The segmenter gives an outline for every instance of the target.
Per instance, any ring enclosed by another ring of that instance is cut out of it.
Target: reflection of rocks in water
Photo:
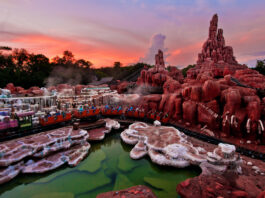
[[[133,147],[130,145],[129,145],[122,141],[120,141],[120,143],[123,149],[124,150],[129,153]]]
[[[67,192],[71,192],[71,196],[77,196],[81,198],[86,197],[95,197],[99,193],[113,190],[115,188],[127,188],[133,185],[145,184],[144,177],[157,178],[170,181],[172,192],[169,193],[176,197],[176,192],[175,190],[176,184],[184,180],[184,179],[198,175],[199,171],[191,169],[182,169],[182,171],[168,167],[168,168],[159,166],[152,163],[149,158],[138,160],[131,160],[129,157],[129,151],[132,147],[123,143],[121,144],[119,129],[109,134],[107,134],[104,140],[100,142],[92,142],[89,156],[81,163],[76,167],[70,169],[65,166],[54,171],[38,175],[19,176],[14,180],[2,186],[0,191],[3,197],[30,197],[59,195],[62,193],[67,196]],[[165,197],[168,193],[163,190],[158,190],[153,187],[149,187],[160,197]],[[26,183],[28,185],[22,185]],[[59,194],[55,193],[60,192]]]
[[[119,169],[124,172],[126,172],[130,171],[138,165],[136,163],[132,163],[132,160],[127,153],[125,154],[123,154],[119,156],[118,161],[118,169]]]
[[[116,177],[114,186],[113,190],[118,190],[123,189],[129,186],[133,186],[134,185],[126,175],[122,174],[118,174]]]
[[[88,157],[86,161],[78,166],[78,170],[83,171],[87,171],[91,173],[93,173],[100,169],[101,167],[102,161],[104,161],[106,157],[105,153],[101,150],[100,150],[97,152],[91,153]]]

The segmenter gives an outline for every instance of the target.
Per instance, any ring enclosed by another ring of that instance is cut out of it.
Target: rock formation
[[[243,65],[238,64],[234,56],[233,51],[233,47],[225,45],[225,40],[223,34],[223,29],[218,29],[218,17],[216,13],[210,22],[209,33],[208,39],[204,43],[202,48],[202,52],[198,54],[198,58],[196,67],[189,70],[187,74],[189,78],[195,78],[200,74],[198,73],[209,72],[214,76],[223,76],[227,74],[234,74],[235,71],[241,69],[246,69],[247,67]]]
[[[219,144],[217,148],[215,148],[213,152],[207,152],[207,163],[203,163],[199,166],[202,168],[202,173],[197,177],[188,179],[180,183],[177,187],[177,191],[180,196],[184,198],[194,197],[195,198],[222,197],[243,198],[250,198],[263,197],[265,185],[264,180],[265,169],[261,170],[261,167],[264,167],[263,162],[258,160],[253,162],[259,164],[259,167],[255,166],[249,161],[247,162],[245,157],[240,157],[234,153],[236,149],[231,145],[227,145]]]
[[[179,83],[176,81],[183,81],[183,76],[180,70],[179,70],[175,67],[171,67],[169,72],[165,69],[165,65],[163,57],[163,52],[160,50],[158,50],[158,54],[156,54],[155,59],[155,67],[148,70],[145,70],[145,69],[141,71],[141,74],[137,81],[137,85],[149,87],[151,87],[150,86],[154,89],[150,92],[156,92],[160,88],[165,90],[165,89],[170,92],[174,92],[178,87],[179,89]],[[156,89],[153,88],[158,88]]]
[[[127,129],[121,133],[121,137],[124,142],[130,144],[135,145],[130,153],[130,157],[134,159],[138,159],[148,154],[152,161],[153,162],[162,165],[177,167],[185,167],[192,164],[198,166],[202,169],[202,173],[197,177],[188,179],[177,186],[177,191],[181,197],[193,197],[197,198],[218,197],[233,197],[237,198],[242,197],[255,197],[260,194],[263,195],[262,189],[265,187],[264,178],[265,170],[255,166],[252,167],[253,171],[247,166],[246,161],[236,153],[235,146],[221,143],[210,152],[208,152],[203,148],[194,146],[191,142],[187,140],[185,135],[174,128],[170,127],[161,126],[159,122],[155,120],[154,127],[141,122],[134,123]],[[246,179],[250,176],[250,180]]]
[[[0,145],[0,184],[10,181],[20,173],[43,173],[57,168],[65,164],[67,164],[72,167],[80,163],[87,155],[91,145],[86,140],[99,140],[104,139],[105,133],[109,133],[112,129],[116,129],[120,128],[120,124],[116,121],[109,119],[105,119],[105,127],[101,128],[100,132],[104,134],[95,133],[90,138],[91,131],[88,132],[81,129],[74,129],[71,127],[66,127],[33,135],[5,142]]]
[[[241,160],[235,156],[235,146],[231,145],[223,144],[219,144],[217,148],[212,152],[207,152],[203,149],[199,147],[194,147],[191,143],[187,141],[187,137],[183,133],[172,127],[168,127],[162,126],[155,120],[154,127],[142,122],[137,122],[129,126],[130,127],[121,133],[121,138],[125,143],[135,145],[130,154],[131,158],[135,159],[139,159],[148,154],[153,162],[161,165],[165,165],[177,167],[185,167],[191,164],[195,165],[199,165],[203,168],[210,167],[216,171],[223,172],[229,171],[241,173],[240,164]]]
[[[94,141],[103,140],[105,138],[105,134],[110,133],[112,129],[119,129],[120,127],[119,121],[118,123],[117,121],[110,119],[105,119],[104,121],[106,122],[104,127],[97,128],[88,130],[89,138],[88,136],[88,141]]]
[[[199,164],[204,161],[206,161],[206,157],[205,153],[201,153],[199,149],[195,148],[193,145],[186,140],[186,137],[183,133],[172,127],[158,126],[160,125],[151,126],[145,123],[141,122],[137,122],[129,126],[129,128],[122,132],[121,135],[122,140],[128,144],[132,144],[136,146],[131,150],[130,155],[132,159],[138,159],[148,154],[153,162],[162,165],[167,165],[177,167],[185,167],[191,164]]]
[[[261,98],[262,96],[261,91],[265,92],[265,77],[254,70],[249,69],[245,66],[238,64],[234,56],[232,47],[225,45],[225,40],[223,36],[223,30],[218,28],[218,16],[214,15],[210,23],[209,36],[203,46],[195,68],[188,70],[188,77],[184,79],[177,69],[168,71],[164,69],[163,65],[164,61],[161,61],[162,55],[160,50],[156,56],[156,66],[148,70],[143,70],[137,82],[139,86],[159,87],[163,89],[163,93],[159,93],[142,96],[142,100],[139,100],[139,105],[145,112],[157,114],[163,114],[159,117],[166,115],[169,120],[192,127],[196,126],[201,128],[200,132],[213,136],[225,138],[232,136],[249,140],[253,143],[261,143],[265,142],[265,132],[264,128],[265,110],[265,98]]]
[[[155,55],[155,69],[159,71],[159,70],[163,70],[165,69],[165,65],[163,56],[163,52],[160,50],[158,50],[158,54]]]
[[[187,140],[185,135],[174,128],[170,127],[161,126],[159,122],[155,120],[154,127],[140,122],[130,125],[129,128],[121,133],[121,137],[124,142],[130,144],[135,145],[130,153],[130,157],[134,159],[138,159],[148,154],[152,161],[153,162],[162,165],[177,167],[184,167],[192,164],[198,166],[202,169],[202,173],[197,177],[188,179],[178,184],[177,191],[180,196],[186,198],[192,197],[197,198],[220,197],[230,197],[234,198],[249,197],[254,198],[258,196],[261,197],[264,195],[264,189],[265,185],[264,180],[265,169],[261,168],[263,163],[259,163],[259,167],[253,165],[253,163],[248,163],[237,154],[235,146],[221,143],[210,152],[204,149],[210,150],[207,148],[195,147],[191,142]],[[251,164],[252,168],[248,168]]]
[[[96,198],[156,198],[155,194],[151,191],[151,189],[147,187],[142,185],[137,185],[139,186],[134,186],[127,189],[120,190],[118,191],[112,191],[99,194]]]

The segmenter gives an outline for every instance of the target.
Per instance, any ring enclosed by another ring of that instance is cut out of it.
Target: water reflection
[[[66,166],[49,173],[36,175],[32,174],[19,176],[10,182],[1,186],[0,191],[0,197],[21,197],[45,198],[76,197],[80,198],[87,197],[96,197],[97,194],[113,190],[118,190],[141,184],[149,186],[155,193],[159,197],[176,197],[176,185],[180,182],[188,178],[196,176],[200,173],[200,169],[197,167],[191,167],[183,169],[179,169],[168,167],[159,166],[152,163],[148,157],[138,160],[133,160],[129,157],[129,153],[132,147],[123,143],[119,136],[119,132],[108,134],[103,142],[97,142],[91,143],[91,150],[88,157],[76,167],[70,168]]]

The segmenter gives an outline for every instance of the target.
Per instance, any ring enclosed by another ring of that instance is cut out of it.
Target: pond
[[[115,190],[121,190],[136,185],[142,184],[150,187],[159,198],[173,198],[177,197],[176,189],[176,185],[182,181],[200,174],[201,170],[197,167],[189,167],[184,169],[180,169],[169,167],[160,166],[152,163],[148,156],[139,160],[133,160],[129,157],[129,153],[132,147],[123,143],[119,135],[120,135],[119,131],[108,135],[102,142],[91,143],[91,151],[87,158],[74,168],[70,168],[66,166],[49,173],[37,175],[35,174],[25,175],[21,175],[8,183],[1,186],[0,191],[0,197],[9,198],[19,197],[20,198],[74,198],[83,198],[87,197],[91,198],[95,197],[100,193]]]

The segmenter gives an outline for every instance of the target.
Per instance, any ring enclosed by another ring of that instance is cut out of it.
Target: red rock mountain
[[[225,39],[223,35],[223,29],[218,29],[218,16],[219,15],[215,14],[210,22],[209,33],[209,37],[204,43],[202,48],[202,52],[198,54],[197,64],[195,68],[189,70],[187,74],[189,78],[195,78],[201,73],[206,71],[210,73],[214,76],[223,76],[227,74],[234,74],[235,71],[241,69],[246,69],[248,66],[238,64],[234,56],[233,51],[233,47],[225,45]]]

